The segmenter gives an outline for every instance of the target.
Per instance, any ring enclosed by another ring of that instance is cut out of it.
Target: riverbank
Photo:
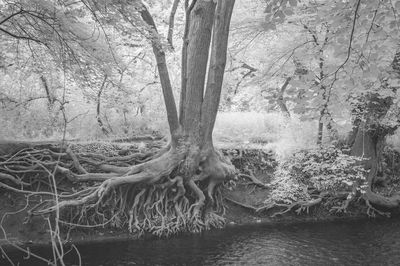
[[[224,198],[226,227],[230,227],[256,225],[275,226],[280,224],[285,225],[296,223],[362,219],[368,218],[365,204],[356,201],[349,205],[345,212],[339,213],[333,212],[323,204],[314,205],[307,211],[297,214],[294,210],[286,212],[280,215],[276,215],[280,210],[279,206],[270,209],[262,210],[271,190],[269,185],[277,165],[273,152],[257,148],[235,148],[223,147],[222,152],[230,158],[232,162],[242,175],[222,188],[222,194]],[[2,236],[0,242],[1,246],[21,245],[25,246],[50,245],[50,232],[47,217],[35,216],[29,217],[28,212],[30,204],[27,204],[27,198],[20,194],[4,190],[0,197],[0,210],[2,230]],[[67,243],[74,243],[78,244],[122,240],[138,239],[139,235],[130,233],[126,230],[114,228],[107,225],[99,228],[94,227],[77,229],[62,232],[62,238]],[[99,152],[109,151],[111,146],[92,143],[85,144],[79,144],[79,148]],[[119,144],[112,147],[119,147],[118,154],[127,153],[133,144]],[[37,201],[36,197],[30,197],[30,201]],[[145,234],[144,238],[153,238],[153,236]],[[254,176],[258,180],[251,180],[249,176]],[[8,153],[12,147],[4,148]]]

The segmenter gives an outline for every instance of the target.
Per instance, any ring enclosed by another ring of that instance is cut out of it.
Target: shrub
[[[310,194],[312,190],[333,192],[338,191],[351,191],[355,188],[363,193],[366,186],[365,171],[360,163],[361,158],[352,156],[345,154],[340,150],[332,146],[327,147],[315,148],[299,152],[280,162],[275,173],[274,179],[272,182],[274,188],[271,197],[275,202],[280,202],[291,203],[300,200],[308,200],[312,197]]]

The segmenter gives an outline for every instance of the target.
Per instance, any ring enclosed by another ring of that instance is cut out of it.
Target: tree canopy
[[[148,232],[161,236],[182,232],[197,232],[213,227],[223,227],[225,210],[221,185],[238,181],[238,177],[250,179],[256,186],[273,191],[260,208],[236,203],[257,213],[278,207],[285,208],[272,216],[288,212],[294,208],[300,213],[325,201],[329,201],[330,211],[344,212],[357,195],[363,198],[370,213],[386,214],[377,207],[393,209],[400,206],[400,196],[391,192],[380,194],[375,185],[386,178],[384,154],[387,137],[396,134],[399,126],[400,38],[400,0],[347,0],[339,1],[317,0],[274,0],[270,1],[198,0],[133,1],[123,0],[65,0],[55,1],[0,0],[0,22],[0,123],[9,125],[0,131],[4,138],[61,140],[57,146],[26,147],[0,158],[0,185],[12,191],[36,195],[22,171],[49,176],[48,191],[41,191],[45,196],[29,211],[33,216],[54,213],[59,220],[64,210],[69,210],[64,222],[76,226],[82,225],[99,226],[101,219],[116,227],[126,227],[132,232]],[[240,144],[255,144],[274,149],[278,163],[270,186],[256,179],[250,168],[240,174],[229,157],[218,150],[224,139],[231,145],[233,135],[249,135],[259,123],[266,133],[240,140]],[[164,138],[164,142],[136,148],[133,154],[102,154],[82,149],[79,145],[68,145],[70,139],[127,139],[143,134],[152,140]],[[278,154],[288,134],[291,142],[302,142],[285,157]],[[218,123],[218,115],[232,118],[225,130]],[[64,181],[70,185],[66,193],[57,193],[57,183]],[[272,118],[258,122],[256,115]],[[242,124],[241,132],[234,130]],[[250,126],[244,122],[256,121]]]

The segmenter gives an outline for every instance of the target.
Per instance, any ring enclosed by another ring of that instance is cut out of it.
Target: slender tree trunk
[[[107,79],[107,75],[105,75],[101,86],[98,92],[97,97],[97,104],[96,113],[96,117],[98,124],[104,135],[108,136],[110,132],[107,130],[102,120],[101,115],[101,96],[105,86]]]
[[[212,146],[212,133],[214,126],[219,105],[223,81],[224,73],[226,62],[227,46],[228,42],[230,21],[234,4],[234,0],[227,1],[221,0],[217,4],[216,17],[214,23],[213,31],[212,48],[208,74],[207,88],[205,94],[202,108],[201,127],[203,134],[203,143],[208,143]]]
[[[293,77],[287,77],[284,83],[279,91],[277,99],[277,102],[281,110],[285,116],[290,117],[291,117],[290,113],[286,105],[285,99],[284,98],[284,94],[286,90],[286,89],[290,82],[292,78]]]
[[[187,58],[189,39],[190,15],[197,0],[193,0],[190,6],[189,5],[189,0],[185,0],[184,6],[185,8],[185,24],[183,40],[182,48],[181,69],[181,91],[180,95],[179,116],[179,121],[182,126],[184,119],[184,110],[186,97],[187,79],[187,65],[188,63]]]
[[[157,62],[157,66],[158,70],[166,108],[168,122],[170,129],[171,137],[177,134],[180,127],[179,123],[177,110],[169,75],[167,66],[166,62],[165,53],[163,50],[158,38],[152,38],[151,41],[154,54]],[[144,4],[139,11],[143,20],[158,34],[156,26],[154,20]],[[130,21],[128,16],[125,17]],[[175,145],[175,141],[171,144]],[[132,21],[130,22],[134,25]]]
[[[323,116],[321,113],[319,119],[318,123],[318,127],[317,140],[317,145],[321,145],[322,143],[323,135],[323,131],[324,125],[322,121]]]
[[[175,16],[180,0],[174,0],[170,15],[169,19],[169,23],[168,34],[167,40],[173,50],[174,47],[173,44],[173,40],[174,22]]]
[[[53,105],[55,100],[50,91],[50,89],[48,85],[47,79],[42,75],[41,74],[40,78],[42,82],[43,86],[45,90],[48,102],[49,109],[51,109]]]
[[[326,30],[325,37],[321,45],[318,41],[317,33],[312,31],[305,26],[311,34],[314,40],[315,45],[319,47],[319,73],[317,85],[320,87],[323,102],[323,106],[321,107],[319,119],[318,124],[317,145],[321,145],[323,137],[324,122],[328,113],[328,106],[330,98],[330,92],[327,91],[331,89],[322,84],[325,78],[324,67],[325,62],[324,55],[324,49],[328,41],[328,34],[329,30],[327,27]]]
[[[50,136],[53,132],[53,128],[56,127],[57,118],[59,110],[54,111],[55,98],[50,89],[49,86],[48,82],[44,75],[41,75],[40,78],[44,87],[47,99],[47,106],[49,117],[49,119],[51,127],[47,129],[45,134]]]

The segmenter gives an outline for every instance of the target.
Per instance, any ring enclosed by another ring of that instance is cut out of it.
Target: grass
[[[219,148],[252,148],[273,150],[279,157],[285,158],[299,150],[315,147],[317,127],[316,121],[302,121],[297,117],[288,118],[277,112],[268,113],[246,112],[220,112],[217,116],[214,132],[214,140]],[[78,139],[84,141],[108,140],[143,135],[149,135],[156,132],[166,135],[168,134],[168,126],[164,114],[155,115],[151,112],[146,116],[127,114],[127,120],[124,119],[122,114],[112,111],[108,111],[107,118],[103,117],[103,121],[108,128],[112,127],[113,131],[108,137],[103,134],[98,126],[94,110],[90,109],[87,113],[80,115],[79,110],[69,110],[69,117],[77,117],[67,126],[67,139]],[[62,139],[62,123],[60,113],[55,122],[51,123],[48,111],[38,108],[33,112],[26,112],[22,115],[14,110],[6,113],[0,117],[0,123],[4,125],[0,130],[0,138],[11,139],[44,141]],[[390,139],[394,146],[400,150],[400,133]]]
[[[226,142],[235,147],[255,147],[265,149],[272,150],[276,153],[278,157],[286,157],[301,149],[310,148],[315,146],[317,130],[317,124],[313,121],[301,121],[298,117],[288,118],[279,113],[271,113],[241,112],[231,112],[229,113],[219,113],[217,119],[214,131],[214,138],[218,146],[226,147]]]

